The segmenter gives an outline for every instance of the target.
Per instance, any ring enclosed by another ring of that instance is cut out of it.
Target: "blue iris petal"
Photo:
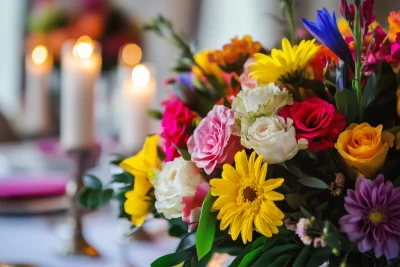
[[[312,22],[302,18],[302,21],[304,25],[310,33],[312,35],[320,42],[326,46],[353,69],[354,69],[354,61],[352,55],[348,46],[342,36],[338,28],[336,20],[336,15],[335,10],[331,16],[326,8],[322,8],[324,9],[317,11],[316,22]]]

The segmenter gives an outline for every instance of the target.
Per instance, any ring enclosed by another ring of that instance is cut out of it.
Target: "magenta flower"
[[[348,189],[345,199],[345,208],[348,213],[340,219],[341,230],[346,233],[349,239],[353,242],[358,243],[358,247],[361,252],[366,252],[373,249],[377,259],[383,255],[389,260],[398,256],[400,248],[399,244],[400,240],[400,188],[394,188],[391,182],[384,183],[384,176],[380,175],[373,181],[363,178],[357,178],[355,190]]]
[[[234,157],[237,152],[243,149],[240,143],[240,137],[232,135],[232,128],[235,123],[234,112],[230,109],[221,105],[215,105],[213,109],[208,114],[200,123],[192,135],[187,142],[188,150],[191,155],[192,161],[196,164],[198,168],[203,168],[207,174],[211,174],[215,168],[221,167],[226,163],[230,164],[234,161]]]

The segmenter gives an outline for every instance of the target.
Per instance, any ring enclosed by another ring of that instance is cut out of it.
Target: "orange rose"
[[[363,123],[359,125],[355,124],[351,124],[345,131],[340,134],[335,147],[341,155],[345,162],[349,170],[349,174],[355,177],[365,176],[370,178],[375,177],[378,171],[381,170],[384,165],[389,148],[393,146],[395,137],[394,135],[388,132],[382,131],[383,126],[372,127],[367,123]]]

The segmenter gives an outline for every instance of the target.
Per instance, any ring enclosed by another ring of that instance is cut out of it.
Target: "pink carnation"
[[[189,110],[179,99],[174,99],[167,102],[161,123],[162,130],[161,135],[163,136],[164,140],[163,150],[166,155],[165,162],[171,161],[175,158],[180,156],[179,152],[177,151],[176,147],[180,147],[186,143],[189,137],[189,135],[186,130],[189,125],[191,124],[193,119],[197,116]]]
[[[202,205],[207,194],[210,189],[210,188],[209,184],[205,183],[204,183],[197,185],[194,196],[186,196],[182,197],[181,202],[183,204],[182,217],[183,221],[189,223],[189,232],[192,232],[195,228],[200,219],[201,209]]]
[[[215,105],[213,109],[208,114],[200,123],[188,141],[188,150],[192,157],[192,160],[199,168],[203,168],[207,174],[211,174],[214,170],[216,168],[222,167],[223,164],[233,162],[235,153],[243,149],[240,143],[240,137],[232,135],[231,127],[235,124],[234,112],[226,107],[221,105]]]

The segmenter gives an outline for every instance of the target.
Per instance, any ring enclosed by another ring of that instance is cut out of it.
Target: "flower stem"
[[[296,32],[294,14],[293,12],[294,0],[284,0],[284,10],[286,17],[288,21],[290,32],[290,40],[292,45],[296,44]]]
[[[362,73],[362,50],[363,48],[361,31],[360,18],[360,8],[358,7],[357,6],[356,10],[354,22],[354,36],[356,52],[356,61],[355,72],[354,76],[355,76],[353,83],[353,88],[356,90],[359,108],[360,112],[361,110],[362,94],[362,83],[361,79]],[[361,116],[361,112],[360,113],[360,117]],[[362,119],[361,117],[359,118]]]

